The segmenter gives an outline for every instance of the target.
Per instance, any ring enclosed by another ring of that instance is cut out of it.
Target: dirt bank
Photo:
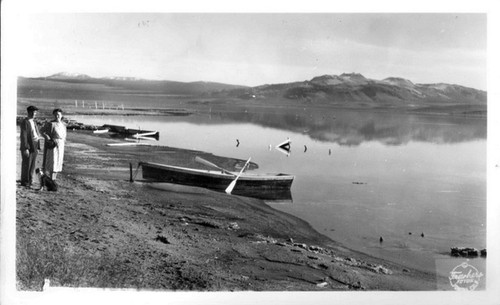
[[[17,186],[17,276],[19,289],[40,289],[44,278],[50,278],[52,286],[113,287],[170,290],[268,290],[279,291],[302,290],[436,290],[435,276],[358,253],[347,249],[313,230],[309,224],[295,217],[273,209],[260,200],[235,196],[194,188],[160,189],[142,180],[140,170],[134,183],[129,183],[129,164],[133,163],[135,169],[139,160],[166,162],[183,166],[201,166],[192,161],[198,155],[229,168],[236,166],[241,160],[226,159],[199,152],[163,147],[111,147],[104,145],[117,140],[81,131],[68,131],[64,172],[58,178],[60,190],[56,193],[38,191]]]

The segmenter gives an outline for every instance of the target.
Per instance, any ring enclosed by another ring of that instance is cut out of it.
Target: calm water
[[[444,117],[295,108],[280,109],[260,108],[230,112],[211,109],[188,117],[71,117],[83,123],[101,125],[106,123],[160,131],[160,144],[176,147],[206,151],[217,155],[246,159],[250,158],[259,165],[258,172],[284,172],[296,175],[292,190],[293,202],[267,202],[272,206],[308,221],[316,230],[349,247],[375,256],[382,257],[426,270],[435,271],[435,259],[448,257],[450,246],[465,246],[486,248],[486,123],[485,119]],[[274,146],[288,138],[292,140],[292,150],[289,156],[275,150]],[[384,243],[378,242],[382,235]]]

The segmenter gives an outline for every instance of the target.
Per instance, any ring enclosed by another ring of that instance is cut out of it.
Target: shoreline
[[[89,105],[85,106],[75,106],[72,100],[63,99],[57,100],[58,99],[30,97],[18,100],[18,115],[24,115],[24,109],[29,105],[33,103],[41,103],[47,106],[51,109],[61,107],[65,108],[65,115],[100,115],[104,116],[109,115],[131,116],[140,115],[163,116],[191,115],[200,111],[204,112],[209,111],[208,107],[215,108],[220,111],[219,107],[233,109],[252,108],[259,109],[275,108],[279,109],[284,108],[294,108],[301,109],[306,108],[333,109],[351,111],[389,113],[402,113],[422,116],[455,117],[460,117],[474,119],[487,119],[487,108],[478,104],[471,109],[465,108],[459,105],[447,105],[423,106],[419,108],[409,107],[400,107],[381,105],[374,107],[365,107],[361,104],[353,105],[347,105],[334,103],[330,104],[324,103],[314,104],[299,102],[293,103],[289,100],[281,100],[275,104],[269,105],[257,100],[250,104],[246,104],[246,100],[234,99],[228,99],[206,98],[202,102],[196,97],[185,98],[182,102],[167,100],[161,108],[160,105],[139,107],[135,106],[129,106],[122,108],[115,105],[120,102],[109,100],[110,101],[99,100],[99,103],[110,103],[114,105],[104,109],[90,106],[94,100],[91,100]],[[44,114],[51,116],[50,112]]]
[[[17,187],[17,208],[18,264],[34,259],[30,247],[49,250],[40,252],[48,257],[35,257],[38,263],[54,261],[49,254],[55,249],[61,249],[62,255],[58,260],[75,274],[79,274],[78,278],[65,278],[57,268],[48,273],[26,276],[29,271],[18,267],[18,289],[36,290],[38,283],[48,276],[56,286],[219,291],[250,290],[263,291],[386,290],[437,290],[436,276],[348,249],[316,231],[306,222],[293,216],[273,209],[260,200],[223,194],[203,189],[193,189],[170,191],[160,190],[138,179],[134,184],[129,182],[129,163],[144,158],[154,159],[158,153],[168,157],[170,163],[181,166],[195,166],[192,160],[195,155],[200,155],[229,168],[235,165],[235,160],[204,153],[168,147],[109,147],[104,145],[117,140],[98,136],[86,131],[68,131],[68,141],[63,172],[59,181],[60,189],[58,193],[42,192]],[[87,260],[101,262],[101,272],[80,265]]]

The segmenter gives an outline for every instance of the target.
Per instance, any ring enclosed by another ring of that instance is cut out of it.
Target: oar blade
[[[245,169],[246,167],[249,163],[251,159],[252,158],[249,158],[244,165],[239,173],[236,177],[230,184],[226,189],[225,191],[227,194],[231,194],[235,186],[238,179]]]
[[[237,179],[235,179],[235,181],[234,179],[226,189],[225,191],[227,194],[231,194],[236,184]]]

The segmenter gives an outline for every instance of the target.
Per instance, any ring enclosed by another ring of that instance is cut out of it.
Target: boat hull
[[[123,126],[105,124],[101,127],[104,129],[108,129],[109,131],[110,132],[118,134],[121,136],[136,136],[138,135],[144,137],[148,137],[153,138],[158,140],[159,138],[159,133],[158,131],[154,131],[135,129],[129,129]]]
[[[173,166],[155,163],[144,162],[141,163],[143,178],[149,180],[160,182],[165,182],[206,188],[224,193],[229,184],[235,179],[236,174],[232,175],[218,171],[213,171],[193,169]],[[242,174],[238,179],[234,188],[231,194],[263,199],[274,200],[291,200],[291,194],[290,190],[294,176],[283,174],[269,175],[258,175]]]

